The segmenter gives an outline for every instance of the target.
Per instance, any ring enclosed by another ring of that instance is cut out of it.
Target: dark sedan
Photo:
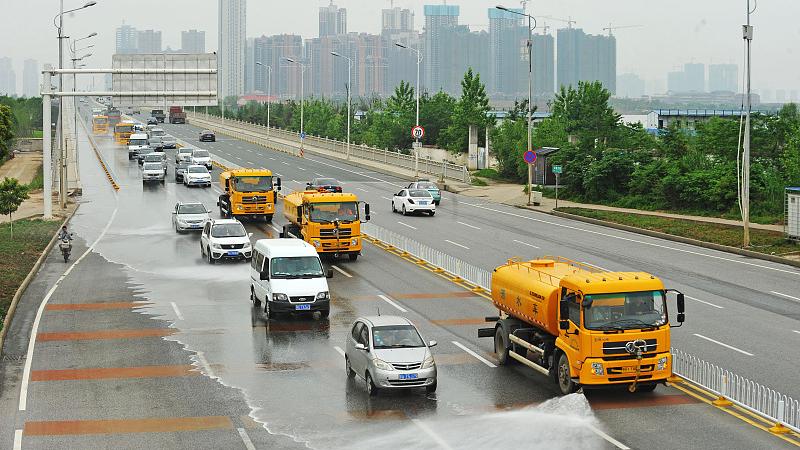
[[[175,183],[182,183],[186,172],[191,162],[183,160],[176,164],[175,169]]]
[[[340,182],[335,179],[331,178],[314,178],[311,182],[307,184],[306,188],[310,190],[315,190],[319,192],[335,193],[339,193],[343,192],[342,186]]]
[[[201,142],[215,142],[216,138],[214,132],[209,130],[204,130],[200,133],[199,140]]]

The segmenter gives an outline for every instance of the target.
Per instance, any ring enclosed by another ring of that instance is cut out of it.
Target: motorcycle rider
[[[67,240],[65,241],[69,241],[73,240],[71,233],[69,233],[66,225],[63,225],[61,229],[58,234],[58,239],[62,241]]]

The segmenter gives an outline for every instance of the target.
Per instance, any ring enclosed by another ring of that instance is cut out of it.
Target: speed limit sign
[[[423,127],[419,126],[414,126],[412,129],[412,137],[418,140],[420,140],[424,137],[425,131]]]

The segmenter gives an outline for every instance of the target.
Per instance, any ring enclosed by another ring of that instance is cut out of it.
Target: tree
[[[563,122],[567,133],[577,137],[579,146],[586,151],[593,151],[606,147],[617,129],[621,118],[609,104],[610,93],[599,81],[589,82],[580,81],[577,88],[562,86],[559,92],[553,101],[551,108],[553,117]]]
[[[13,240],[13,224],[12,213],[17,211],[18,208],[24,200],[28,198],[28,189],[26,186],[19,184],[18,180],[14,178],[10,178],[6,177],[0,184],[0,214],[8,215],[11,228],[11,237]]]
[[[451,123],[440,138],[440,145],[454,152],[466,152],[468,143],[468,131],[470,126],[476,126],[480,129],[491,125],[494,120],[487,116],[490,109],[489,100],[479,74],[475,74],[470,67],[461,82],[462,94],[455,107],[452,117]]]
[[[438,142],[442,131],[451,123],[452,116],[456,103],[456,99],[442,91],[440,91],[431,97],[427,93],[420,98],[420,121],[425,130],[424,142],[444,146]]]
[[[5,158],[8,154],[10,147],[11,141],[14,136],[14,130],[13,132],[14,122],[13,115],[10,107],[4,105],[0,105],[0,158]]]

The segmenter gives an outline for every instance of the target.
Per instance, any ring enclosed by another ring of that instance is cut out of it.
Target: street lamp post
[[[420,114],[420,67],[422,60],[422,56],[419,49],[412,48],[398,42],[394,43],[398,47],[410,50],[415,52],[417,59],[416,82],[415,95],[416,93],[416,119],[415,124],[418,128],[420,126],[420,122],[419,118]],[[419,150],[421,143],[419,138],[415,138],[415,178],[419,179]]]
[[[751,47],[753,36],[753,28],[750,21],[750,17],[754,10],[750,8],[750,0],[747,0],[747,21],[743,28],[743,37],[746,42],[746,62],[745,109],[746,113],[744,135],[742,162],[741,185],[740,201],[743,224],[743,247],[746,248],[750,246],[750,164],[751,142]]]
[[[66,175],[66,153],[65,138],[63,132],[63,96],[59,95],[58,138],[62,163],[60,169],[59,191],[60,203],[62,208],[66,207],[66,193],[67,189],[65,177]],[[64,29],[63,20],[64,14],[70,13],[96,5],[97,1],[89,1],[80,7],[64,11],[64,0],[60,0],[60,7],[59,14],[55,15],[52,22],[58,31],[58,63],[59,69],[63,69],[63,40],[69,38],[64,33]],[[45,216],[47,216],[47,210],[52,206],[47,202],[51,202],[51,186],[45,186]],[[58,82],[59,92],[63,92],[63,74],[59,72],[59,78]],[[46,159],[53,156],[45,155]]]
[[[256,62],[257,65],[261,66],[266,68],[268,77],[267,80],[267,137],[269,140],[270,130],[270,118],[271,96],[271,78],[272,70],[271,66],[263,64],[262,62]]]
[[[532,131],[533,91],[533,86],[532,59],[533,53],[532,49],[533,45],[533,30],[536,26],[535,18],[531,15],[526,13],[510,9],[503,6],[497,6],[496,8],[503,11],[528,18],[528,41],[527,41],[529,65],[528,82],[528,96],[527,119],[528,123],[527,130],[527,150],[532,150]],[[528,200],[527,204],[531,206],[532,190],[533,167],[531,163],[528,166]]]
[[[77,52],[90,49],[94,47],[94,44],[79,48],[76,48],[78,42],[97,36],[97,32],[92,32],[92,33],[82,38],[76,39],[71,42],[70,46],[73,69],[78,68],[77,62],[89,57],[93,55],[90,53],[79,58],[77,58]],[[75,138],[75,146],[76,172],[79,156],[79,152],[78,145],[79,147],[77,120],[77,107],[76,96],[73,95],[72,99],[73,113],[73,129],[76,135]],[[73,84],[72,89],[74,93],[77,90],[76,81],[76,74],[73,73]],[[65,174],[67,174],[68,170],[65,170]],[[65,180],[68,178],[66,175]]]
[[[347,96],[347,136],[346,159],[350,161],[351,149],[351,115],[352,117],[351,108],[351,83],[352,61],[351,57],[344,56],[336,52],[330,52],[333,56],[346,59],[348,63],[348,73]]]
[[[296,64],[301,67],[301,114],[300,137],[300,158],[304,157],[304,142],[305,138],[304,127],[304,74],[306,69],[306,65],[302,63],[291,58],[285,58],[285,60],[291,63]]]

